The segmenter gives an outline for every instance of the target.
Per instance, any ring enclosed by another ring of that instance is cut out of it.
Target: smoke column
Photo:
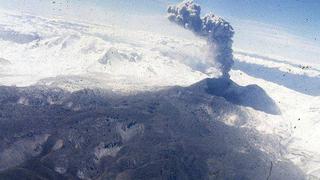
[[[215,62],[217,63],[223,74],[223,77],[229,77],[229,72],[234,62],[233,60],[232,49],[234,31],[231,25],[226,21],[220,17],[210,13],[201,18],[201,7],[197,4],[190,0],[186,0],[176,5],[169,6],[167,11],[169,20],[192,31],[197,35],[206,38],[210,49],[209,57]]]

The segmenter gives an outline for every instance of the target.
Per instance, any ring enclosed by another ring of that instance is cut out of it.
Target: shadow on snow
[[[290,162],[281,160],[277,156],[279,150],[283,149],[275,137],[260,134],[253,129],[240,127],[250,116],[234,104],[248,105],[258,109],[261,107],[251,100],[247,103],[241,96],[246,97],[247,92],[254,88],[255,94],[265,95],[258,87],[241,87],[229,81],[224,80],[207,79],[187,88],[174,87],[156,92],[147,92],[126,96],[98,90],[83,90],[71,93],[58,89],[51,89],[44,87],[29,87],[25,88],[7,87],[0,87],[0,179],[18,179],[22,177],[56,179],[84,178],[99,179],[197,179],[303,179],[304,173]],[[226,121],[230,115],[237,115],[237,120],[231,125],[227,125]],[[265,148],[275,149],[274,152],[266,153],[257,145],[262,142]],[[44,142],[40,142],[43,133],[48,135]],[[102,150],[102,154],[97,153],[97,149]],[[25,148],[32,144],[34,148]]]

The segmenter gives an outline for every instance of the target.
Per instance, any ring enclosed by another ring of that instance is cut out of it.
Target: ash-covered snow
[[[230,102],[221,97],[206,93],[211,84],[209,78],[188,88],[175,87],[155,92],[148,92],[131,95],[121,95],[101,90],[83,90],[71,93],[58,89],[52,89],[44,87],[30,87],[26,88],[6,87],[0,87],[1,117],[0,152],[2,160],[0,178],[13,177],[39,177],[53,179],[81,178],[86,179],[114,179],[124,176],[128,179],[143,179],[160,178],[168,179],[173,176],[179,179],[205,179],[209,178],[236,179],[240,177],[250,179],[268,178],[271,162],[272,164],[272,177],[278,179],[303,179],[303,172],[291,162],[281,157],[285,148],[277,137],[261,134],[252,126],[247,126],[254,121],[254,115],[247,113],[245,109]],[[21,96],[29,100],[29,104],[17,104]],[[56,104],[49,103],[47,99],[55,99]],[[25,147],[28,143],[32,144],[26,148],[14,148],[17,147]],[[39,144],[39,148],[33,149],[35,144]],[[21,156],[16,157],[16,150]],[[36,140],[25,140],[24,137]]]

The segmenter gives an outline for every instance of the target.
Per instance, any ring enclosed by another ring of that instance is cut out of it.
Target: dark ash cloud
[[[232,49],[234,31],[232,27],[228,22],[221,18],[211,13],[208,14],[201,18],[201,7],[197,4],[190,0],[186,0],[176,5],[169,6],[167,11],[169,20],[192,31],[197,35],[206,38],[210,49],[209,58],[216,62],[221,70],[224,76],[229,76],[228,73],[231,69],[234,62],[233,60]]]

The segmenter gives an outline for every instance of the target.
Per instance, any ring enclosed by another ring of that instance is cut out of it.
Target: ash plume
[[[234,31],[232,27],[228,22],[221,18],[211,13],[208,14],[201,18],[201,7],[197,4],[190,0],[186,0],[176,5],[169,6],[167,10],[169,20],[192,31],[197,35],[206,38],[208,44],[210,49],[209,56],[213,63],[217,63],[219,68],[220,68],[224,77],[229,77],[229,72],[234,62],[233,60],[232,49]]]

